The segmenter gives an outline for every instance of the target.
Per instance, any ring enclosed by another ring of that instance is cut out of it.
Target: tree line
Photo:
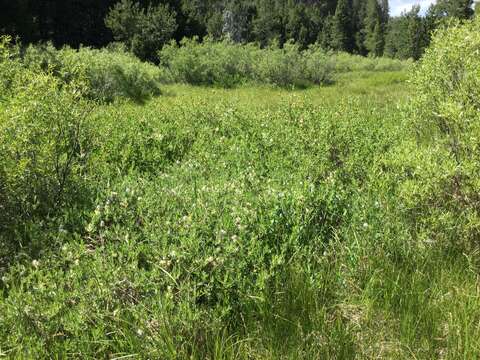
[[[443,21],[448,18],[468,19],[474,16],[473,0],[440,0],[429,8],[425,16],[420,16],[420,8],[416,6],[396,17],[389,16],[389,0],[102,0],[19,0],[13,1],[1,0],[0,32],[18,36],[24,44],[51,40],[56,46],[69,45],[75,47],[82,45],[98,47],[116,41],[124,43],[128,49],[144,60],[155,60],[157,50],[172,39],[179,41],[185,37],[210,37],[218,39],[227,37],[236,42],[257,42],[264,46],[275,44],[281,46],[291,39],[304,48],[314,43],[320,44],[323,48],[363,55],[386,56],[403,59],[408,58],[418,59],[429,42],[431,32]]]

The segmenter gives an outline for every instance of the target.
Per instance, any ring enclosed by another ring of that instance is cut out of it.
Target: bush
[[[416,94],[411,109],[414,128],[418,140],[416,150],[411,144],[406,146],[410,149],[408,160],[401,167],[400,173],[408,171],[415,174],[404,186],[405,207],[419,228],[422,237],[436,240],[440,244],[452,245],[466,251],[464,247],[477,246],[480,233],[480,217],[478,211],[480,207],[480,183],[477,176],[480,171],[480,157],[478,151],[480,144],[480,58],[477,53],[480,46],[480,19],[462,24],[455,22],[448,27],[437,31],[434,35],[431,46],[426,52],[415,72],[412,80]]]
[[[40,71],[49,72],[66,84],[82,79],[85,89],[84,94],[88,98],[105,102],[110,102],[117,98],[127,98],[141,102],[152,96],[160,94],[160,82],[162,78],[162,72],[157,66],[141,62],[137,58],[118,47],[113,47],[99,50],[87,48],[74,49],[68,48],[57,50],[50,44],[31,45],[25,49],[22,57],[24,65],[29,69],[36,72]]]
[[[282,87],[302,87],[312,84],[322,84],[330,82],[332,77],[332,66],[326,53],[318,47],[312,47],[304,51],[300,51],[299,46],[292,43],[286,43],[282,49],[275,45],[262,49],[253,44],[242,45],[233,43],[227,40],[216,42],[208,38],[201,43],[195,38],[193,39],[184,39],[179,46],[173,42],[169,45],[164,47],[159,53],[161,64],[169,70],[175,80],[197,85],[219,85],[225,87],[231,87],[248,81],[275,85]]]
[[[476,19],[465,24],[453,23],[448,27],[438,30],[434,35],[431,46],[426,52],[415,73],[413,81],[418,91],[416,108],[421,115],[417,118],[425,120],[431,125],[435,126],[441,133],[449,137],[453,141],[452,137],[457,137],[456,142],[463,142],[467,147],[474,144],[467,144],[468,138],[461,136],[475,129],[479,119],[480,99],[480,58],[477,53],[480,46],[480,20]]]
[[[252,67],[253,53],[258,50],[252,45],[243,46],[226,41],[220,42],[216,42],[211,39],[205,39],[201,44],[197,38],[190,39],[184,38],[179,46],[173,41],[159,52],[159,57],[162,65],[166,67],[171,73],[174,80],[196,85],[217,85],[225,87],[231,87],[247,80],[252,73]]]
[[[310,46],[307,50],[303,52],[305,67],[306,75],[309,80],[315,84],[323,84],[332,82],[333,75],[335,70],[335,64],[333,59],[330,53],[324,51],[320,46],[315,44]]]
[[[335,71],[339,73],[358,71],[398,71],[406,69],[411,65],[411,61],[404,61],[396,59],[377,57],[366,57],[358,55],[354,55],[344,52],[340,52],[332,55],[332,61],[335,65]]]
[[[23,67],[21,63],[18,59],[19,55],[19,51],[18,47],[14,47],[11,43],[11,38],[8,36],[0,36],[0,100],[1,100],[8,96],[14,90],[16,81],[19,73],[21,73]]]
[[[2,207],[0,214],[0,227],[3,236],[20,241],[21,237],[14,236],[17,227],[26,228],[28,223],[42,223],[57,216],[64,207],[74,207],[85,200],[85,173],[87,168],[92,138],[87,120],[89,106],[82,101],[78,92],[79,87],[73,83],[67,86],[51,75],[35,73],[22,67],[17,59],[4,60],[9,56],[4,56],[0,63],[0,67],[10,67],[10,77],[11,90],[4,98],[1,104],[0,121],[0,196]]]
[[[286,43],[283,48],[279,48],[276,44],[270,47],[259,51],[259,55],[255,62],[255,76],[259,81],[276,85],[281,87],[296,86],[305,87],[308,81],[302,54],[300,53],[299,46],[292,43]]]

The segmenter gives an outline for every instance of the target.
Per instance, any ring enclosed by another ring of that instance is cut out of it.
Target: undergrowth
[[[439,31],[408,86],[401,73],[365,73],[355,78],[343,77],[339,85],[294,92],[265,87],[249,97],[245,88],[230,90],[170,87],[187,95],[170,93],[141,105],[129,102],[102,105],[85,99],[82,86],[61,81],[51,72],[26,71],[22,61],[11,55],[7,42],[2,40],[0,122],[0,243],[0,355],[15,358],[72,358],[252,359],[385,358],[399,359],[474,358],[480,356],[480,337],[477,179],[478,57],[471,56],[480,43],[477,21]]]
[[[408,62],[383,58],[368,58],[342,53],[336,54],[325,51],[317,45],[311,45],[308,49],[302,50],[298,45],[288,42],[281,48],[274,44],[265,48],[261,48],[256,44],[236,44],[226,40],[219,42],[207,38],[201,42],[197,39],[184,39],[179,45],[174,42],[164,47],[158,54],[161,64],[175,81],[196,85],[213,85],[228,88],[247,83],[268,84],[284,88],[303,88],[313,85],[329,84],[333,82],[337,73],[357,71],[397,71],[405,69],[409,66]]]
[[[84,88],[83,94],[86,98],[102,102],[111,102],[117,99],[130,99],[137,102],[143,102],[161,93],[161,83],[167,81],[161,69],[154,65],[141,61],[134,56],[118,46],[102,49],[81,48],[77,50],[66,47],[59,50],[48,44],[31,45],[20,50],[18,55],[21,59],[22,64],[31,71],[51,74],[65,84],[69,84],[73,82],[83,82]]]

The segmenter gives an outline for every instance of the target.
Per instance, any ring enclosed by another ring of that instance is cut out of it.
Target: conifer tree
[[[390,57],[395,57],[401,59],[405,59],[412,58],[416,60],[420,58],[428,44],[428,28],[426,25],[427,19],[426,19],[419,15],[420,10],[420,6],[415,6],[408,12],[402,13],[402,15],[396,18],[391,19],[389,23],[385,49],[385,54]]]
[[[354,41],[354,51],[361,55],[367,55],[368,52],[365,47],[365,42],[364,31],[363,31],[366,14],[366,0],[353,0],[353,19],[354,25],[353,23]]]
[[[420,10],[420,6],[415,6],[412,12],[408,19],[407,37],[409,40],[409,48],[408,46],[409,57],[418,60],[421,56],[425,47],[424,41],[425,39],[425,35],[423,23],[423,19],[419,15]]]
[[[352,5],[352,0],[338,0],[337,6],[333,20],[332,35],[332,45],[335,50],[351,52],[353,49],[352,19],[351,13]]]
[[[324,49],[332,49],[333,47],[333,42],[332,35],[334,23],[334,18],[332,15],[328,15],[324,20],[323,22],[321,31],[318,35],[318,40],[317,40]]]
[[[438,0],[437,3],[430,8],[429,12],[433,13],[437,18],[454,17],[460,19],[469,19],[473,17],[474,13],[473,7],[474,1],[472,0]]]
[[[385,15],[377,0],[368,0],[366,10],[366,14],[364,26],[365,47],[371,55],[378,56],[383,55],[385,40],[385,33],[384,35],[385,27],[384,23]]]
[[[305,4],[295,4],[294,0],[289,0],[287,6],[286,38],[287,40],[292,39],[304,48],[310,43],[314,42],[313,40],[316,36],[316,34],[312,34],[313,28],[310,24],[310,20],[306,13]]]
[[[390,15],[388,14],[390,13],[389,0],[381,0],[380,4],[381,18],[381,19],[385,30],[388,23]]]

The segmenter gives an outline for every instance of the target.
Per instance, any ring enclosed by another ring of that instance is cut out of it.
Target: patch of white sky
[[[399,16],[402,12],[411,10],[414,5],[421,5],[421,14],[425,14],[428,9],[430,5],[436,2],[436,0],[390,0],[390,12],[391,16]],[[474,0],[475,3],[480,2],[480,0]]]
[[[390,3],[390,12],[391,16],[397,16],[401,14],[401,13],[405,11],[409,11],[414,5],[420,5],[421,7],[421,13],[424,14],[427,10],[431,4],[432,4],[436,1],[434,0],[391,0]]]

